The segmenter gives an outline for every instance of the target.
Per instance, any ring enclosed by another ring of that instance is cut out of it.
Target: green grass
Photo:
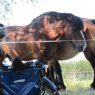
[[[95,95],[95,91],[93,91],[87,90],[88,86],[90,89],[91,82],[92,84],[93,78],[94,77],[93,74],[94,74],[93,71],[93,70],[89,62],[85,59],[85,60],[76,61],[66,62],[62,61],[64,62],[60,62],[61,67],[62,71],[62,75],[64,80],[65,86],[66,84],[67,90],[67,92],[63,92],[60,93],[63,95]],[[68,92],[68,91],[72,91],[70,92]],[[90,71],[92,72],[89,72]]]
[[[61,95],[95,95],[95,91],[82,91],[84,90],[77,92],[62,92]]]

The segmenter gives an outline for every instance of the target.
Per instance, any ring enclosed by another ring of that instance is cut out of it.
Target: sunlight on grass
[[[82,88],[89,87],[90,87],[90,85],[92,81],[93,80],[79,80],[76,78],[72,78],[74,79],[64,79],[64,82],[67,87],[67,89],[73,89],[71,90],[76,89]]]
[[[67,63],[63,61],[64,62],[60,62],[61,67],[62,71],[62,74],[64,82],[67,88],[67,91],[71,91],[69,92],[61,92],[62,95],[95,95],[95,91],[91,91],[86,89],[91,87],[90,86],[93,81],[94,74],[93,76],[93,70],[89,62],[85,59],[83,60],[75,61],[67,62]]]
[[[84,90],[77,92],[62,92],[61,95],[95,95],[95,91],[82,91]]]

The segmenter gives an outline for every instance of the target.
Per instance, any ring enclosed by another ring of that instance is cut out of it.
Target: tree
[[[27,3],[28,4],[30,2],[34,3],[34,4],[38,1],[36,0],[0,0],[0,18],[1,22],[3,20],[8,20],[9,18],[12,14],[12,10],[11,5],[14,4],[22,3],[23,5]]]

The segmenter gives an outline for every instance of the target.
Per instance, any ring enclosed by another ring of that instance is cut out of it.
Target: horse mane
[[[77,16],[74,16],[74,21],[76,29],[83,30],[84,29],[84,25],[82,20],[80,20],[82,19]]]
[[[84,27],[82,20],[78,17],[70,13],[63,13],[55,12],[51,11],[53,12],[47,12],[43,14],[42,14],[36,18],[31,22],[31,25],[33,21],[33,23],[36,22],[37,22],[39,23],[44,21],[44,17],[47,16],[48,18],[46,19],[50,22],[48,23],[54,23],[54,21],[57,21],[64,20],[64,19],[70,23],[71,21],[68,20],[68,17],[72,17],[73,22],[74,20],[74,24],[76,28],[77,29],[82,30]],[[38,21],[38,20],[39,20],[40,21]]]
[[[95,20],[93,18],[92,23],[95,24]]]
[[[46,13],[44,13],[34,19],[34,18],[32,22],[34,22],[34,21],[39,20],[39,18],[40,18],[40,20],[43,18],[44,19],[45,16],[48,16],[48,21],[49,21],[49,23],[54,23],[55,19],[57,21],[63,20],[66,19],[67,20],[67,17],[70,17],[71,15],[74,15],[70,13],[58,13],[58,12],[53,12],[53,11],[52,12],[46,12]],[[41,18],[40,17],[41,17]]]

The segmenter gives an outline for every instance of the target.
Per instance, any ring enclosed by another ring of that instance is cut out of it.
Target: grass
[[[60,94],[62,95],[95,95],[95,91],[83,91],[83,90],[79,92],[64,92]]]
[[[67,92],[61,92],[62,95],[95,95],[95,91],[86,90],[91,87],[90,86],[93,80],[94,75],[93,70],[89,62],[85,59],[83,60],[76,61],[66,62],[60,62],[61,67],[62,71],[62,75],[64,80],[64,82],[67,88]]]

